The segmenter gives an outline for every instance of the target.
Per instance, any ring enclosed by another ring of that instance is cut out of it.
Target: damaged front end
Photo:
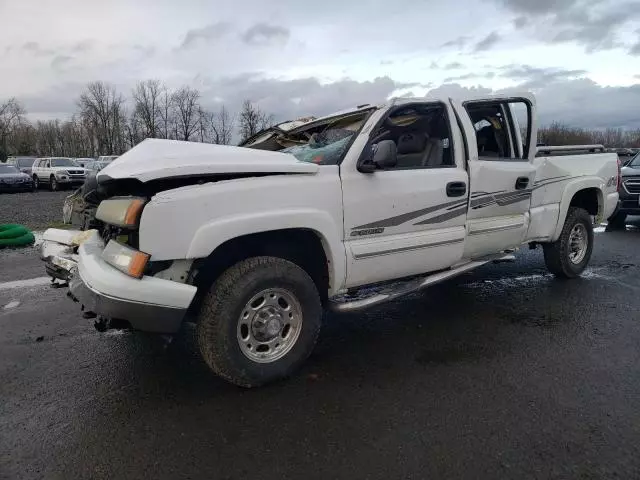
[[[65,283],[69,281],[73,269],[77,266],[78,258],[77,249],[88,237],[98,232],[95,230],[86,230],[88,231],[55,229],[52,228],[45,231],[43,235],[43,241],[40,248],[40,255],[45,264],[46,271],[53,281],[59,280]]]

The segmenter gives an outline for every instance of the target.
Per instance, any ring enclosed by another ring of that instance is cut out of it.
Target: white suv
[[[78,166],[71,158],[63,157],[48,157],[36,160],[32,168],[32,175],[34,182],[34,188],[38,189],[40,185],[47,184],[52,191],[58,191],[62,186],[69,185],[79,185],[85,182],[86,176],[86,169]]]

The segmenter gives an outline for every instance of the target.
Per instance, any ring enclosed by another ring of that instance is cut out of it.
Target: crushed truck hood
[[[113,179],[133,178],[143,182],[167,178],[224,174],[279,173],[301,173],[312,174],[318,171],[318,165],[298,161],[293,155],[289,154],[240,147],[157,139],[147,139],[112,162],[97,174],[98,181]]]

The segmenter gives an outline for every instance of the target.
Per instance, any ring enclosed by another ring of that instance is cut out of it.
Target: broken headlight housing
[[[119,227],[129,229],[138,227],[142,211],[147,199],[142,197],[117,197],[106,200],[103,200],[98,206],[95,217],[102,222]]]

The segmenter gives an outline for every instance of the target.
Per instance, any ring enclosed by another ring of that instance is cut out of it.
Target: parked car
[[[93,160],[95,161],[89,162],[85,165],[85,168],[89,171],[98,172],[107,166],[113,160],[107,161]]]
[[[71,158],[63,157],[48,157],[38,159],[34,164],[32,170],[32,175],[34,183],[36,189],[43,185],[48,185],[53,192],[65,186],[81,185],[86,180],[86,169],[78,166]]]
[[[97,160],[100,162],[104,162],[109,163],[118,158],[120,156],[116,155],[111,155],[109,156],[99,156]]]
[[[208,366],[227,380],[242,386],[256,386],[290,375],[311,353],[321,326],[323,308],[346,312],[370,308],[461,274],[492,261],[505,261],[520,245],[542,246],[547,269],[560,278],[578,277],[590,261],[594,239],[592,220],[609,217],[617,203],[618,164],[616,154],[596,153],[593,146],[541,147],[550,152],[541,156],[534,143],[536,106],[532,94],[458,100],[448,98],[397,99],[382,106],[368,106],[324,117],[267,137],[262,144],[254,137],[249,148],[149,139],[142,142],[96,175],[97,187],[85,193],[85,205],[94,207],[95,231],[45,231],[42,254],[49,266],[68,270],[70,295],[82,305],[85,317],[96,316],[99,330],[124,327],[165,334],[177,333],[184,321],[196,320],[199,351]],[[516,113],[524,107],[528,124],[521,129]]]
[[[15,166],[22,172],[27,174],[31,177],[32,168],[33,164],[38,157],[23,156],[25,157],[11,157],[7,163]]]
[[[0,191],[33,191],[33,180],[29,175],[22,172],[19,169],[16,165],[0,164]]]
[[[95,159],[93,158],[86,158],[82,157],[84,158],[75,158],[73,159],[76,164],[81,167],[86,168],[88,163],[95,162]]]
[[[634,155],[634,153],[632,149],[630,148],[616,148],[615,150],[618,155],[622,157],[626,157]]]
[[[640,215],[640,153],[636,153],[634,157],[623,165],[621,169],[621,173],[620,182],[618,187],[619,199],[618,205],[614,213],[608,220],[607,230],[611,230],[625,228],[625,222],[628,215]]]

